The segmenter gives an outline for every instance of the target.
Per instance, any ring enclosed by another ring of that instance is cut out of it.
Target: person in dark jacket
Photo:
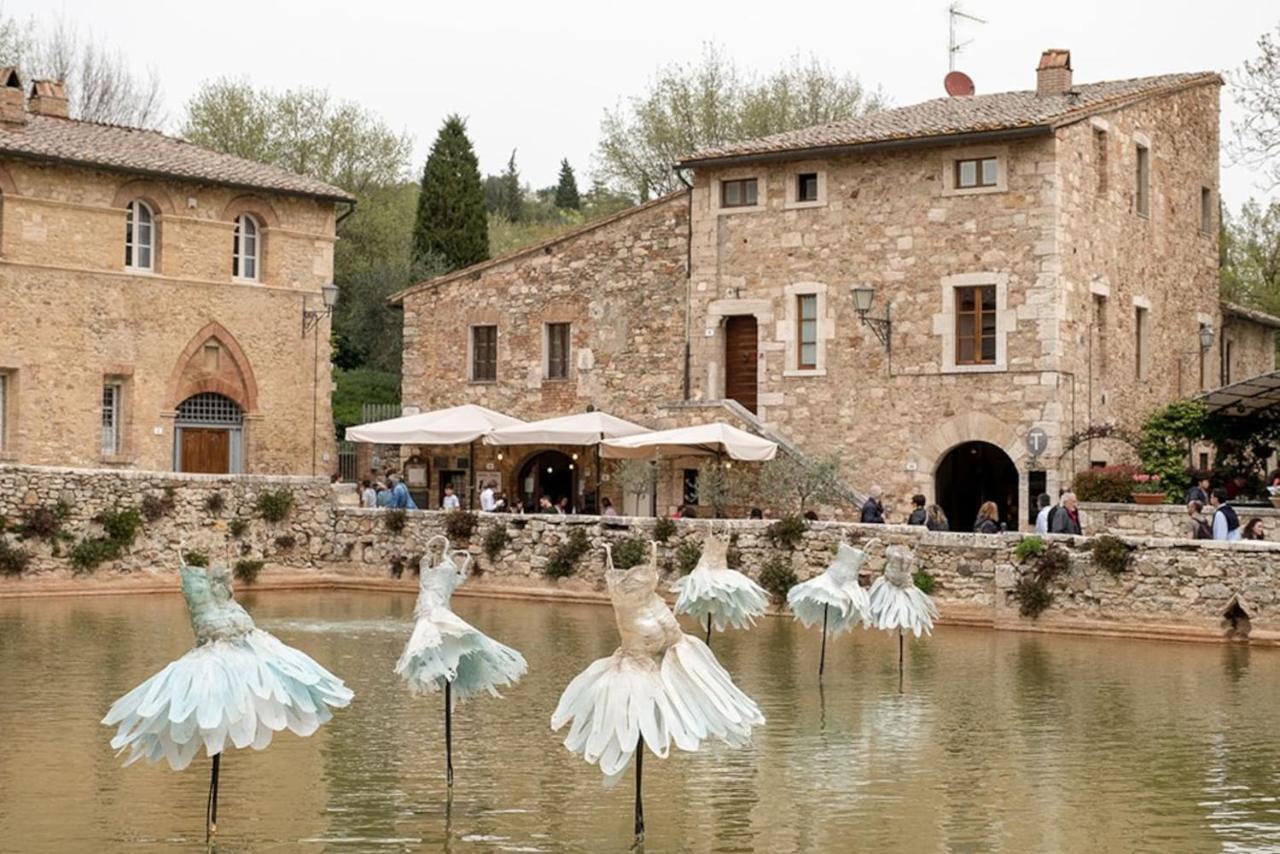
[[[980,506],[977,518],[974,524],[974,532],[984,534],[997,534],[1001,532],[998,508],[994,501],[987,501]]]
[[[1197,482],[1191,486],[1186,495],[1185,501],[1188,505],[1193,501],[1199,502],[1203,505],[1209,503],[1210,499],[1209,487],[1210,481],[1207,475],[1202,474],[1197,477]]]
[[[868,492],[868,495],[862,506],[860,519],[861,523],[885,524],[883,505],[881,503],[882,489],[879,485],[873,485]]]
[[[1083,532],[1075,493],[1067,492],[1062,495],[1060,500],[1059,511],[1051,515],[1050,533],[1059,534],[1082,535]]]
[[[922,494],[915,494],[912,498],[913,509],[908,518],[907,525],[926,525],[927,521],[926,502],[926,497]]]
[[[926,518],[925,525],[929,531],[949,531],[949,524],[945,513],[939,505],[934,504],[929,506],[926,512]]]

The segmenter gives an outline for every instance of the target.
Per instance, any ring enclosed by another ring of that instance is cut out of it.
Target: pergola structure
[[[1208,413],[1229,417],[1253,416],[1280,404],[1280,369],[1233,383],[1200,394],[1195,399],[1203,403]]]

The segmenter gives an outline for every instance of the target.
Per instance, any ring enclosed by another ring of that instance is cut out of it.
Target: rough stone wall
[[[329,398],[328,319],[320,323],[318,358],[312,337],[301,338],[301,304],[320,305],[319,287],[332,281],[335,224],[333,203],[172,181],[132,180],[128,175],[15,161],[0,162],[4,191],[0,243],[0,369],[11,376],[8,428],[0,458],[23,463],[171,470],[174,460],[174,411],[183,398],[199,391],[222,391],[246,408],[244,467],[247,472],[294,474],[311,473],[313,384],[317,402],[317,471],[326,472],[335,464]],[[125,205],[135,197],[149,202],[156,216],[156,262],[153,274],[124,271]],[[262,281],[231,281],[233,219],[241,211],[255,213],[262,225]],[[104,377],[116,377],[124,384],[123,453],[106,459],[101,453],[100,410]]]
[[[1215,373],[1212,379],[1215,384],[1225,384],[1242,380],[1275,370],[1276,358],[1275,329],[1241,317],[1228,315],[1224,316],[1220,343],[1214,347],[1223,363],[1221,376]],[[1228,351],[1230,355],[1230,367],[1226,364]]]
[[[1190,539],[1190,532],[1186,507],[1180,504],[1147,506],[1121,503],[1080,503],[1082,518],[1086,533],[1102,532],[1131,537],[1152,537],[1178,539]],[[1280,510],[1269,507],[1236,507],[1243,524],[1255,516],[1263,520],[1265,529],[1272,538],[1280,538]],[[1206,509],[1206,518],[1210,515]]]

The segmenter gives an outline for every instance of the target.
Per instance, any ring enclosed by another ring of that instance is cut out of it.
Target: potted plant
[[[1135,503],[1143,505],[1154,505],[1163,504],[1167,498],[1160,475],[1141,473],[1136,473],[1132,476],[1133,484],[1131,490],[1131,497]]]

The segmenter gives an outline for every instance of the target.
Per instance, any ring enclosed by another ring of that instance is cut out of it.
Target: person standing
[[[1050,522],[1050,533],[1057,534],[1083,535],[1082,527],[1075,493],[1067,492],[1061,496],[1058,512],[1052,514]]]
[[[1041,535],[1049,533],[1050,516],[1052,511],[1052,501],[1050,497],[1047,493],[1043,493],[1038,496],[1037,502],[1038,511],[1035,524],[1035,533]]]
[[[870,489],[861,509],[860,521],[864,523],[877,524],[885,524],[884,510],[881,502],[882,488],[878,485],[873,485]]]
[[[1213,540],[1222,541],[1237,541],[1241,539],[1242,533],[1239,518],[1235,510],[1230,504],[1230,500],[1226,489],[1220,487],[1213,490],[1211,497],[1211,505],[1214,509],[1212,525]]]
[[[366,479],[361,482],[361,506],[364,508],[375,508],[377,505],[377,494],[370,480]]]
[[[986,501],[980,507],[974,526],[974,532],[982,534],[996,534],[1001,533],[998,507],[994,501]]]
[[[606,497],[601,500],[601,516],[612,517],[617,516],[617,512],[609,498]]]
[[[496,512],[504,506],[504,501],[496,497],[496,485],[493,481],[485,482],[484,488],[481,490],[479,498],[482,512]]]
[[[416,504],[413,500],[405,484],[398,474],[393,473],[389,475],[389,479],[392,484],[392,498],[390,506],[394,509],[414,510],[418,509]]]
[[[912,498],[913,509],[908,518],[907,525],[926,525],[927,520],[926,501],[926,497],[922,494],[916,493]]]
[[[1203,517],[1203,504],[1199,501],[1194,500],[1187,503],[1189,533],[1193,539],[1213,539],[1212,529],[1208,521]]]
[[[391,489],[386,481],[378,481],[376,489],[376,506],[380,508],[390,508],[392,505],[393,497]]]
[[[446,485],[444,489],[444,493],[442,501],[442,509],[446,511],[451,511],[460,509],[460,502],[451,485]]]
[[[1197,481],[1191,486],[1187,492],[1185,501],[1189,504],[1194,501],[1200,502],[1202,506],[1210,502],[1210,496],[1209,489],[1210,481],[1207,475],[1202,473],[1197,477]]]
[[[934,504],[927,507],[925,526],[930,531],[940,531],[944,532],[949,531],[949,524],[945,513],[939,505]]]

